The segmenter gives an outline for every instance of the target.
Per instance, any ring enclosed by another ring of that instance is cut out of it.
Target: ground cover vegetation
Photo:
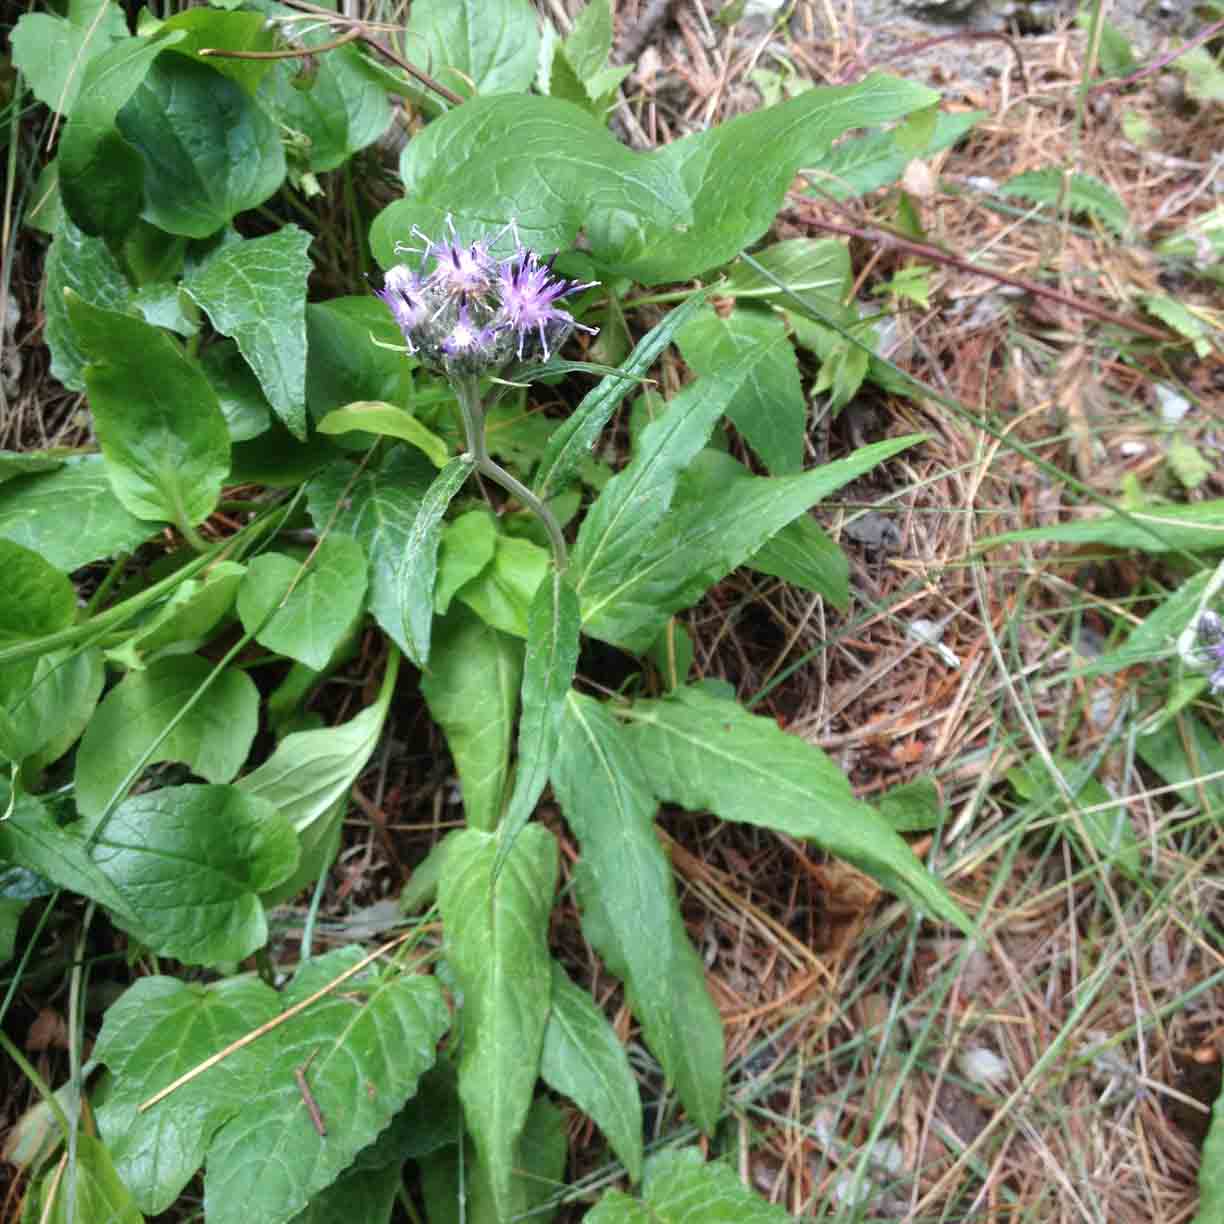
[[[1211,1122],[1220,1064],[1219,817],[1224,800],[1224,462],[1218,13],[1145,60],[1097,8],[1040,37],[993,36],[999,60],[988,83],[938,90],[873,54],[852,13],[806,5],[708,15],[700,5],[429,3],[353,16],[266,0],[129,14],[110,0],[28,12],[11,31],[0,442],[0,932],[7,1218],[42,1221],[739,1220],[1224,1220],[1224,1121]]]

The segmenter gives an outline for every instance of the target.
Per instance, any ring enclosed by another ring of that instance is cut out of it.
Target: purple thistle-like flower
[[[1197,630],[1200,641],[1204,643],[1205,652],[1215,666],[1209,678],[1209,684],[1213,694],[1224,692],[1224,623],[1218,614],[1208,611],[1203,613],[1198,622]]]
[[[550,261],[540,261],[535,253],[521,246],[515,255],[499,267],[497,289],[500,298],[503,324],[516,333],[518,338],[517,353],[521,360],[524,356],[524,344],[537,338],[544,360],[577,326],[592,334],[597,330],[575,322],[569,313],[554,306],[559,299],[592,286],[597,282],[581,283],[554,276]]]
[[[395,246],[396,254],[412,250],[434,264],[427,274],[399,265],[387,271],[384,288],[377,291],[402,329],[409,348],[426,367],[464,374],[496,374],[516,361],[546,360],[577,327],[594,335],[598,329],[581,324],[557,304],[561,299],[595,284],[567,280],[552,273],[552,260],[544,260],[520,243],[511,259],[497,264],[488,252],[508,229],[518,236],[513,222],[494,237],[460,244],[452,218],[447,218],[450,237],[438,243],[414,227],[413,234],[420,247]]]
[[[416,348],[411,333],[425,317],[427,308],[421,277],[403,265],[398,265],[389,269],[384,279],[384,288],[375,291],[388,307],[401,330],[410,351],[415,352]]]

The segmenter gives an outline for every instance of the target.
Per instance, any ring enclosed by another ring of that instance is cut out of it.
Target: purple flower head
[[[521,246],[514,256],[499,267],[497,289],[501,305],[501,320],[518,337],[517,354],[520,359],[535,355],[535,349],[547,361],[551,349],[558,347],[576,326],[592,334],[597,330],[575,322],[567,312],[554,306],[560,298],[593,286],[596,282],[568,281],[553,274],[551,260],[542,262],[535,253]]]
[[[488,368],[497,346],[497,330],[491,326],[479,324],[472,319],[467,300],[462,300],[453,325],[439,343],[446,368],[462,373],[478,373]]]
[[[410,351],[415,352],[416,348],[411,334],[424,318],[427,312],[427,305],[421,278],[404,265],[397,265],[389,269],[384,279],[384,288],[375,291],[388,307],[401,330]]]
[[[1213,695],[1224,691],[1224,622],[1218,614],[1210,611],[1204,611],[1199,619],[1197,629],[1199,640],[1203,645],[1207,656],[1214,668],[1209,678],[1209,682]]]
[[[402,329],[409,348],[427,368],[465,374],[498,374],[517,361],[547,360],[576,327],[593,334],[598,330],[577,322],[557,302],[594,284],[567,280],[553,274],[551,259],[546,261],[520,243],[513,221],[495,236],[466,244],[459,242],[453,221],[448,216],[449,238],[437,243],[414,227],[413,236],[421,245],[413,248],[396,244],[396,252],[413,251],[434,266],[426,273],[399,264],[388,271],[383,289],[377,291]],[[488,252],[507,231],[513,231],[518,246],[506,262],[496,263]]]

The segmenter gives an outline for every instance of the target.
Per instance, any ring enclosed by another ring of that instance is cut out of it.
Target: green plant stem
[[[34,1086],[53,1114],[65,1138],[69,1135],[69,1123],[55,1095],[36,1069],[26,1058],[1,1028],[0,1031],[0,1045]]]
[[[488,478],[517,499],[543,523],[549,535],[556,567],[559,573],[564,573],[568,562],[567,548],[561,526],[547,505],[521,482],[492,459],[488,452],[485,434],[485,418],[474,379],[455,381],[455,388],[462,418],[469,452],[475,464],[475,470]]]
[[[122,553],[115,558],[107,573],[89,600],[84,611],[87,618],[94,615],[98,606],[104,599],[120,576],[130,556],[128,553]]]

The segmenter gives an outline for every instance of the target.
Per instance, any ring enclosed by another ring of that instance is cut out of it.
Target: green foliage
[[[1068,173],[1053,168],[1026,172],[1010,180],[999,189],[1001,195],[1015,196],[1033,203],[1051,205],[1063,208],[1074,214],[1086,214],[1099,220],[1120,237],[1129,233],[1131,226],[1130,218],[1122,201],[1110,187],[1095,177],[1081,172]]]
[[[7,776],[0,809],[0,913],[0,956],[13,950],[26,901],[58,890],[92,902],[88,920],[123,932],[135,980],[105,1011],[93,1056],[105,1073],[63,1089],[88,1094],[99,1135],[73,1121],[70,1177],[38,1176],[26,1206],[42,1218],[124,1221],[175,1211],[202,1169],[204,1220],[389,1222],[406,1160],[417,1160],[431,1217],[502,1221],[546,1210],[565,1163],[566,1116],[541,1094],[541,1081],[590,1117],[642,1195],[608,1194],[594,1216],[670,1218],[697,1200],[705,1219],[774,1219],[774,1211],[692,1151],[644,1157],[639,1073],[604,1013],[548,952],[562,845],[580,850],[571,873],[586,939],[614,977],[687,1122],[712,1136],[723,1118],[724,1035],[654,822],[661,801],[779,830],[846,857],[940,922],[970,926],[896,832],[937,822],[929,795],[869,808],[824,754],[724,697],[686,683],[695,643],[676,617],[742,564],[849,606],[848,561],[807,511],[920,438],[894,438],[804,472],[807,395],[795,342],[816,352],[835,405],[883,368],[825,324],[855,325],[849,252],[841,241],[788,241],[736,258],[765,235],[797,170],[816,166],[838,183],[885,183],[900,158],[945,147],[973,121],[937,115],[931,90],[878,74],[857,85],[816,89],[646,154],[627,149],[605,127],[626,69],[610,67],[613,6],[597,0],[544,44],[529,0],[412,4],[404,51],[466,101],[448,107],[350,42],[321,52],[337,31],[269,1],[188,9],[130,33],[114,0],[70,0],[63,15],[26,14],[14,29],[14,58],[35,97],[64,116],[57,157],[45,175],[46,335],[55,376],[84,398],[100,453],[0,455],[0,757]],[[289,984],[274,990],[269,911],[318,884],[336,861],[348,801],[417,686],[459,776],[466,827],[442,840],[399,899],[406,914],[437,896],[439,912],[372,969],[355,946],[313,957],[308,937]],[[605,366],[506,360],[493,388],[450,350],[411,349],[382,300],[361,291],[367,245],[389,267],[415,237],[450,238],[522,242],[586,287],[562,295],[577,321],[599,308]],[[428,120],[401,156],[402,195],[366,225],[359,192],[345,190],[347,232],[312,229],[311,199],[326,172],[351,189],[362,152],[388,129],[392,91],[412,97]],[[651,388],[628,412],[633,458],[595,452],[614,416],[673,343],[696,378],[667,399]],[[584,635],[628,652],[626,693],[670,691],[666,699],[591,698],[580,664]],[[710,283],[638,330],[633,289],[702,277]],[[529,387],[578,377],[596,379],[564,421]],[[357,652],[382,685],[334,713]],[[203,53],[268,51],[286,41],[312,50],[305,62]],[[750,446],[764,476],[727,454],[723,417]],[[533,819],[551,782],[568,834]],[[507,497],[478,503],[477,472]]]

